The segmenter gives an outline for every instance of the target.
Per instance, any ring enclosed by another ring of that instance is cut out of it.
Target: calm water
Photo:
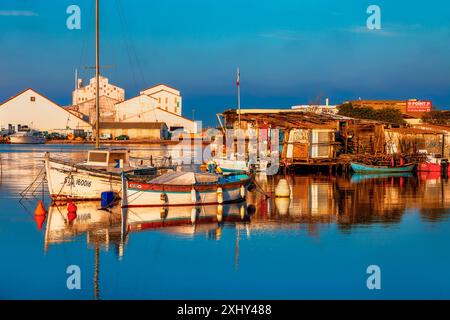
[[[161,299],[218,298],[243,299],[362,298],[366,299],[393,298],[450,298],[450,223],[448,217],[450,205],[450,182],[431,176],[363,177],[287,176],[292,189],[291,199],[267,199],[260,193],[251,194],[246,205],[236,204],[224,207],[221,213],[215,205],[201,208],[179,208],[163,211],[159,208],[122,211],[117,207],[110,213],[98,210],[99,202],[78,203],[77,217],[71,223],[65,206],[49,206],[49,198],[44,194],[48,214],[45,221],[36,221],[33,214],[37,199],[20,200],[20,193],[40,173],[44,150],[82,157],[85,147],[40,146],[36,147],[0,145],[3,173],[0,188],[0,299]],[[371,291],[366,288],[366,267],[373,264],[381,267],[381,290]],[[81,290],[68,290],[66,269],[70,264],[81,267]],[[279,177],[258,177],[258,183],[270,195]],[[138,148],[132,152],[137,155],[164,154],[168,150],[156,148]],[[35,189],[35,197],[42,197],[42,187]]]

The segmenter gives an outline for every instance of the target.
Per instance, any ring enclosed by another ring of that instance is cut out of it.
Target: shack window
[[[31,96],[30,99],[31,102],[35,102],[35,97],[33,96]]]

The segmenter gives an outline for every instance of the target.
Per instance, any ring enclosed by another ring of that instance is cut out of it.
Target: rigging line
[[[146,81],[145,76],[142,70],[142,65],[139,58],[138,57],[136,48],[132,37],[130,34],[127,20],[125,14],[125,10],[123,9],[123,5],[120,0],[116,0],[116,2],[118,6],[118,8],[122,14],[122,18],[126,36],[128,40],[129,44],[130,49],[131,47],[131,52],[134,56],[138,71],[141,78],[142,84],[145,85]]]
[[[127,54],[130,65],[131,72],[134,84],[136,90],[139,91],[138,80],[137,82],[136,74],[134,69],[134,65],[131,53],[130,52],[130,45],[128,40],[124,31],[126,28],[123,15],[123,9],[120,5],[118,0],[116,0],[116,7],[119,17],[119,19],[122,25],[122,29],[123,39],[124,44]]]

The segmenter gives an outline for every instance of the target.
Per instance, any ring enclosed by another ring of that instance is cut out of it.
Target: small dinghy
[[[247,189],[251,184],[253,179],[250,175],[244,173],[225,175],[220,175],[212,173],[182,172],[167,173],[155,178],[148,182],[144,182],[130,178],[123,174],[123,186],[122,207],[129,207],[175,206],[198,205],[208,205],[229,203],[243,201],[246,195]]]
[[[369,165],[360,163],[352,162],[351,165],[352,170],[357,173],[371,174],[388,173],[411,172],[415,169],[415,164],[408,164],[397,166],[381,166]]]

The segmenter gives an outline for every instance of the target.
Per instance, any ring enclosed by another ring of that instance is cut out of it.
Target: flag
[[[237,72],[237,76],[236,85],[239,86],[240,84],[240,72],[238,67]]]

